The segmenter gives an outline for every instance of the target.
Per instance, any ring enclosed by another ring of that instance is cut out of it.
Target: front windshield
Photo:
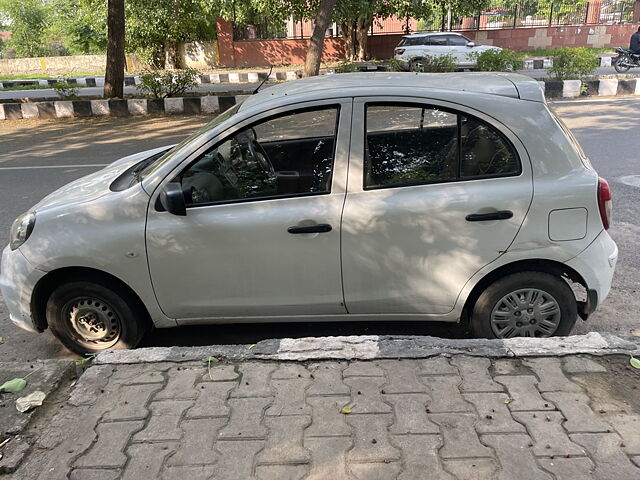
[[[220,114],[209,123],[195,133],[184,140],[166,152],[161,156],[148,163],[144,167],[139,173],[138,178],[141,180],[145,178],[163,165],[172,158],[175,153],[179,151],[185,146],[197,140],[202,135],[224,122],[236,114],[241,104],[236,104],[236,105]]]

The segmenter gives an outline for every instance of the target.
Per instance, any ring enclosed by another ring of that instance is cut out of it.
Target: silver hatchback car
[[[536,81],[516,74],[459,74],[371,73],[336,75],[299,80],[268,88],[215,118],[209,125],[180,144],[126,157],[49,195],[13,223],[10,245],[3,252],[0,286],[14,324],[37,333],[49,328],[70,350],[80,353],[135,346],[148,328],[194,324],[236,322],[372,320],[469,321],[475,335],[485,337],[568,335],[579,315],[584,319],[608,296],[618,251],[607,230],[611,216],[611,197],[607,182],[598,177],[571,134],[551,112]]]

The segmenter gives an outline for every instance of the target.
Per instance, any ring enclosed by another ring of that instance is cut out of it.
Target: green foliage
[[[62,79],[57,82],[53,84],[53,88],[59,97],[63,99],[73,99],[77,98],[79,91],[79,87],[75,84],[70,83],[67,79]]]
[[[392,58],[387,61],[387,67],[388,71],[396,72],[405,71],[401,62],[394,58]]]
[[[599,64],[599,59],[590,49],[581,47],[574,48],[568,47],[563,47],[555,50],[553,57],[553,67],[549,68],[549,73],[557,80],[578,79],[594,73]]]
[[[445,72],[453,72],[456,68],[456,60],[454,56],[450,54],[436,56],[426,55],[412,60],[410,66],[411,71],[438,73]]]
[[[353,63],[346,60],[343,60],[335,69],[335,73],[350,73],[357,72],[358,70],[357,66]]]
[[[184,70],[162,71],[150,71],[140,75],[141,84],[137,86],[138,90],[146,94],[150,94],[157,98],[173,97],[182,94],[188,89],[196,86],[199,72],[193,69],[182,69]]]
[[[46,32],[50,23],[51,5],[43,0],[0,0],[0,16],[9,20],[2,23],[10,24],[12,36],[6,43],[6,48],[12,48],[18,57],[35,57],[47,54]]]
[[[480,71],[495,71],[502,72],[515,71],[521,69],[523,64],[522,55],[523,54],[507,49],[498,50],[492,49],[477,53],[473,53],[468,56],[474,59],[477,61],[476,69]]]
[[[51,2],[53,13],[50,36],[59,40],[68,52],[73,55],[94,54],[102,54],[106,51],[107,37],[107,2],[100,0],[55,0]]]

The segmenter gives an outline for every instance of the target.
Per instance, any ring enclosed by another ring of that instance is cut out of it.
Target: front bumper
[[[0,265],[0,289],[9,313],[9,318],[14,324],[23,329],[32,332],[37,333],[39,330],[35,328],[31,315],[31,300],[33,291],[36,284],[46,273],[33,267],[22,254],[19,249],[13,251],[7,246],[2,253],[2,259]]]
[[[587,248],[574,258],[566,263],[575,270],[582,276],[586,283],[589,291],[595,291],[595,295],[591,294],[590,303],[594,303],[593,295],[598,305],[590,305],[590,314],[605,300],[610,290],[614,272],[618,257],[618,249],[616,244],[606,231],[603,230],[599,235]]]

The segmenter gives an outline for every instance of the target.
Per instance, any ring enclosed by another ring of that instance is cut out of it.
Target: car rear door
[[[531,166],[526,151],[513,133],[490,117],[471,109],[417,98],[371,97],[356,99],[354,106],[348,188],[342,224],[342,256],[345,303],[350,314],[443,314],[451,311],[462,288],[475,272],[501,255],[513,241],[524,219],[532,198]]]

